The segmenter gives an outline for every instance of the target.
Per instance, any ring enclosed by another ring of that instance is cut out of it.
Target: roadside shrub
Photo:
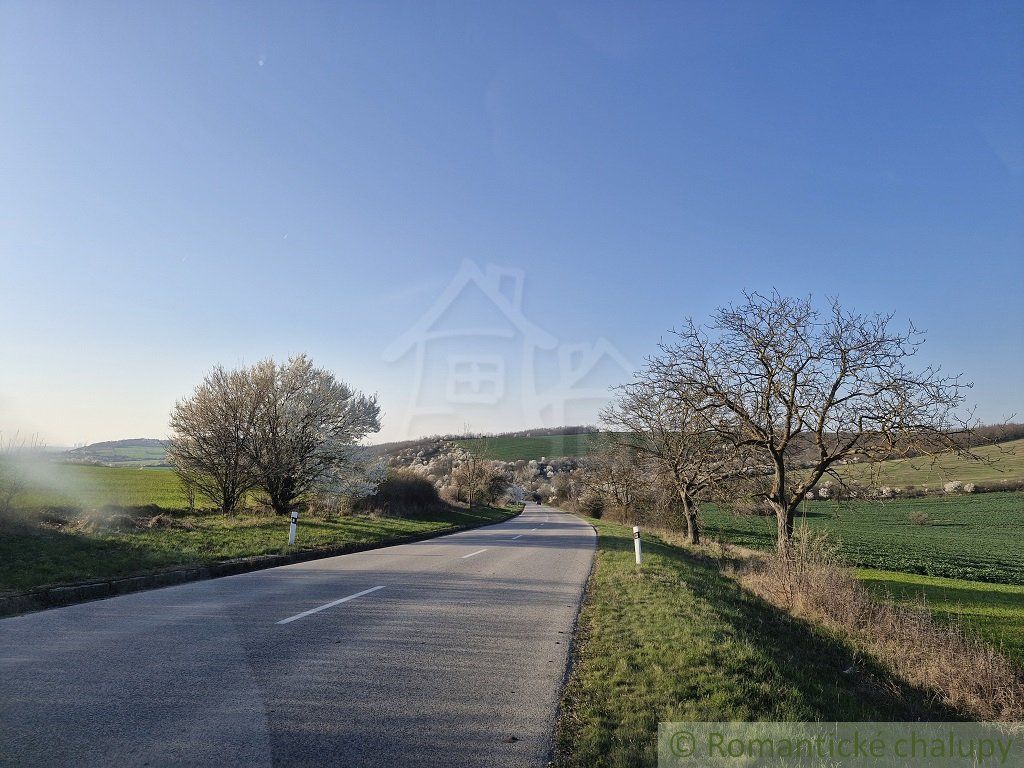
[[[442,485],[438,490],[439,496],[443,502],[450,504],[456,504],[460,501],[459,494],[459,490],[455,487],[451,485]]]
[[[329,493],[317,493],[307,502],[306,513],[312,516],[316,516],[326,520],[330,520],[350,514],[353,510],[355,499],[345,495]]]
[[[605,502],[602,512],[602,519],[617,523],[626,524],[632,522],[628,507],[621,504]]]
[[[600,519],[604,513],[605,507],[604,499],[598,493],[587,491],[577,501],[577,508],[580,513],[596,519]]]
[[[848,637],[863,652],[876,659],[902,680],[932,692],[944,704],[974,719],[1011,722],[1024,718],[1024,673],[1009,658],[954,623],[942,623],[933,617],[926,604],[899,604],[878,600],[843,566],[838,546],[823,532],[814,533],[801,525],[789,552],[756,555],[743,562],[734,573],[739,582],[762,598],[796,616],[808,618]]]
[[[1024,491],[1024,479],[1016,479],[1012,480],[981,481],[974,483],[975,488],[974,493],[980,493],[1002,492],[1017,491]]]
[[[559,502],[571,500],[573,495],[571,478],[565,473],[560,473],[554,477],[551,484],[552,486],[554,498]]]
[[[413,471],[405,469],[394,469],[389,471],[387,477],[379,486],[374,494],[356,500],[353,506],[355,511],[376,511],[382,514],[392,516],[403,516],[412,512],[419,512],[443,504],[435,486],[423,476]]]
[[[256,516],[278,516],[267,496],[261,493],[257,493],[252,497],[247,511]]]

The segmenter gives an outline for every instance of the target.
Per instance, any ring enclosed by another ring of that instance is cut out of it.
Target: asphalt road
[[[595,538],[592,528],[575,517],[532,504],[523,514],[505,523],[420,542],[151,591],[0,620],[0,765],[94,766],[233,765],[428,766],[540,766],[547,761],[572,626],[592,560]]]

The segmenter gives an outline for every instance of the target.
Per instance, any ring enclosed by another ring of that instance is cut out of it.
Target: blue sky
[[[979,416],[992,421],[1021,412],[1024,347],[1024,4],[1020,3],[240,3],[1,2],[0,7],[0,345],[0,429],[37,431],[51,444],[165,434],[167,410],[216,362],[232,364],[303,351],[361,389],[379,392],[386,414],[383,438],[404,437],[411,361],[384,361],[382,351],[424,315],[465,261],[515,270],[523,277],[522,314],[566,344],[606,341],[635,365],[687,314],[700,318],[747,288],[833,296],[858,309],[891,311],[929,330],[926,358],[972,377]],[[525,427],[511,409],[499,406],[471,421],[475,430]]]

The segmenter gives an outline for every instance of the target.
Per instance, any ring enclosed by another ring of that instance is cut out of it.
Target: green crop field
[[[943,619],[960,621],[965,628],[972,630],[1024,665],[1024,586],[986,583],[871,569],[859,569],[856,576],[882,597],[899,601],[912,601],[924,599],[933,614]]]
[[[826,529],[840,542],[844,554],[852,564],[863,567],[977,581],[1024,585],[1024,493],[991,493],[876,502],[804,502],[801,519],[813,529]],[[775,546],[775,518],[734,515],[706,506],[703,511],[706,532],[709,536],[740,545],[758,548]],[[912,511],[927,514],[929,525],[917,525],[910,521]]]
[[[465,439],[454,441],[460,446],[478,456],[489,459],[508,461],[525,460],[538,460],[542,458],[573,457],[585,456],[599,445],[603,435],[596,433],[569,435],[553,435],[526,437],[489,437]]]
[[[167,509],[181,509],[187,505],[176,475],[170,469],[113,467],[67,464],[54,462],[30,466],[27,471],[28,490],[16,499],[16,506],[25,509],[35,509],[51,507],[96,508],[111,505],[128,507],[154,505]]]
[[[941,456],[936,459],[926,458],[904,459],[881,462],[875,465],[848,465],[841,468],[841,474],[853,480],[857,480],[877,487],[884,485],[896,487],[914,486],[920,488],[926,486],[930,489],[940,489],[948,481],[996,483],[1004,481],[1019,481],[1024,478],[1024,439],[977,448],[975,452],[983,461],[978,461],[947,455]]]

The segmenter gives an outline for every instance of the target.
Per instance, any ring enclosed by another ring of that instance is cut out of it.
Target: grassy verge
[[[138,575],[173,567],[208,564],[222,560],[322,547],[384,545],[418,537],[498,522],[514,514],[512,510],[496,507],[475,507],[472,511],[446,506],[403,517],[349,516],[328,520],[307,517],[300,521],[296,546],[287,547],[288,519],[271,515],[243,513],[230,517],[214,513],[179,514],[139,517],[119,530],[90,533],[57,523],[40,521],[11,524],[0,533],[0,595],[38,587]],[[158,524],[148,528],[147,521],[159,517]]]
[[[801,507],[803,518],[812,530],[826,530],[841,543],[844,556],[854,566],[968,580],[1024,585],[1024,498],[1022,493],[990,493],[983,494],[875,502],[805,502]],[[708,506],[703,511],[708,536],[734,544],[756,548],[769,548],[775,545],[775,518],[731,515]],[[909,517],[914,511],[927,516],[927,525],[914,524]]]
[[[964,627],[974,631],[985,640],[1000,648],[1024,667],[1024,586],[995,584],[878,570],[860,569],[854,574],[879,597],[904,602],[919,600],[923,597],[932,613],[942,619],[959,621]]]
[[[798,720],[875,720],[956,719],[955,714],[937,707],[923,692],[907,687],[853,652],[852,648],[819,628],[793,618],[747,592],[721,573],[716,563],[653,537],[644,539],[645,561],[641,569],[635,566],[630,528],[595,520],[599,535],[595,566],[580,617],[573,667],[563,697],[555,764],[559,768],[657,765],[656,738],[658,721]]]

